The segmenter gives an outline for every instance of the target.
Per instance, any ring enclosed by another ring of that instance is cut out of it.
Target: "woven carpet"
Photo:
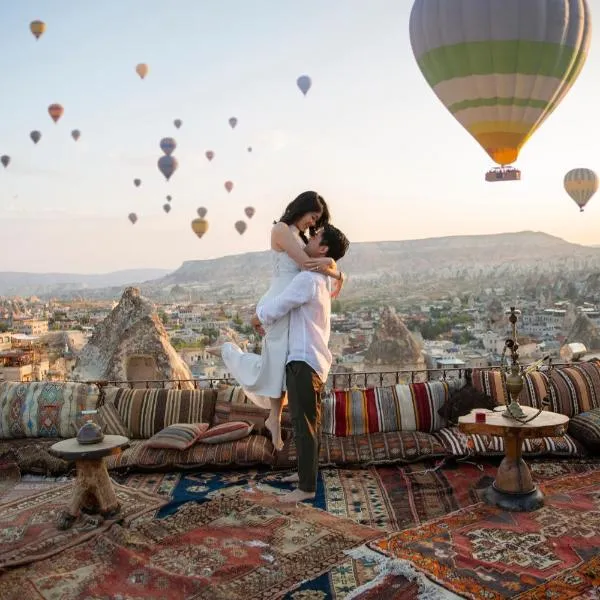
[[[73,482],[62,485],[53,486],[44,491],[16,499],[0,505],[0,568],[24,564],[50,557],[72,546],[99,535],[118,521],[126,522],[148,511],[155,511],[164,504],[164,498],[115,484],[115,489],[122,511],[113,519],[102,519],[102,517],[81,515],[69,530],[57,530],[57,517],[66,507],[71,499]]]
[[[581,474],[567,475],[542,483],[541,487],[546,495],[545,504],[541,509],[530,513],[512,513],[480,503],[418,527],[397,533],[368,545],[390,558],[409,562],[429,579],[466,598],[493,600],[516,598],[521,600],[591,598],[600,591],[600,469]]]
[[[5,600],[56,598],[63,600],[82,600],[86,598],[113,598],[116,590],[124,598],[136,598],[169,600],[190,599],[230,600],[236,598],[272,600],[290,591],[305,579],[314,578],[347,558],[345,552],[378,536],[378,531],[331,515],[306,505],[286,506],[279,504],[274,496],[254,491],[222,496],[201,504],[190,502],[162,520],[147,514],[129,523],[128,528],[115,525],[95,538],[67,549],[52,558],[11,570],[2,576],[0,583]],[[305,595],[296,598],[311,598]]]

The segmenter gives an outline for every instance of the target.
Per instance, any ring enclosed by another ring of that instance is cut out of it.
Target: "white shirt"
[[[287,362],[298,361],[306,362],[317,374],[323,383],[327,380],[332,360],[332,355],[328,348],[330,328],[331,300],[327,276],[309,271],[301,271],[280,294],[263,301],[256,311],[258,318],[264,327],[270,325],[290,312],[290,318]]]

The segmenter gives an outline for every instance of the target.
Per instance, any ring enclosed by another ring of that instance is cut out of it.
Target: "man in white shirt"
[[[331,299],[327,276],[311,271],[302,271],[295,277],[281,294],[265,301],[259,307],[251,322],[255,328],[270,325],[289,312],[290,316],[286,378],[288,400],[294,429],[298,466],[298,488],[281,499],[285,502],[295,502],[315,498],[318,465],[321,410],[321,394],[331,366],[332,356],[329,350]],[[306,253],[313,258],[327,256],[337,261],[345,255],[350,243],[343,233],[331,225],[327,225],[311,238],[305,247]]]

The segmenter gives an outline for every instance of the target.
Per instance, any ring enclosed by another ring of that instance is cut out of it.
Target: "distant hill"
[[[0,272],[0,295],[42,295],[73,291],[93,289],[115,286],[120,286],[147,281],[161,277],[169,273],[166,269],[134,269],[118,271],[102,274],[35,273],[19,272]]]
[[[489,235],[455,236],[414,240],[352,243],[347,256],[340,262],[340,267],[350,275],[343,297],[360,299],[364,295],[383,300],[407,297],[411,293],[418,294],[445,291],[456,294],[469,290],[523,283],[535,287],[543,274],[548,282],[559,276],[581,281],[593,273],[600,272],[600,248],[570,243],[560,238],[541,232],[524,231]],[[124,285],[139,284],[144,294],[163,299],[176,298],[206,301],[230,298],[256,300],[266,289],[271,273],[271,257],[268,250],[208,260],[186,261],[173,272],[155,269],[123,271],[101,275],[40,274],[22,273],[0,273],[0,295],[62,295],[85,290],[85,295],[92,297],[118,297]]]

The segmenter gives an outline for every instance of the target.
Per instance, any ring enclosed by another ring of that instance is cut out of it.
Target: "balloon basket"
[[[521,179],[521,171],[513,167],[497,167],[490,169],[486,174],[484,179],[488,182],[511,181],[516,181]]]

